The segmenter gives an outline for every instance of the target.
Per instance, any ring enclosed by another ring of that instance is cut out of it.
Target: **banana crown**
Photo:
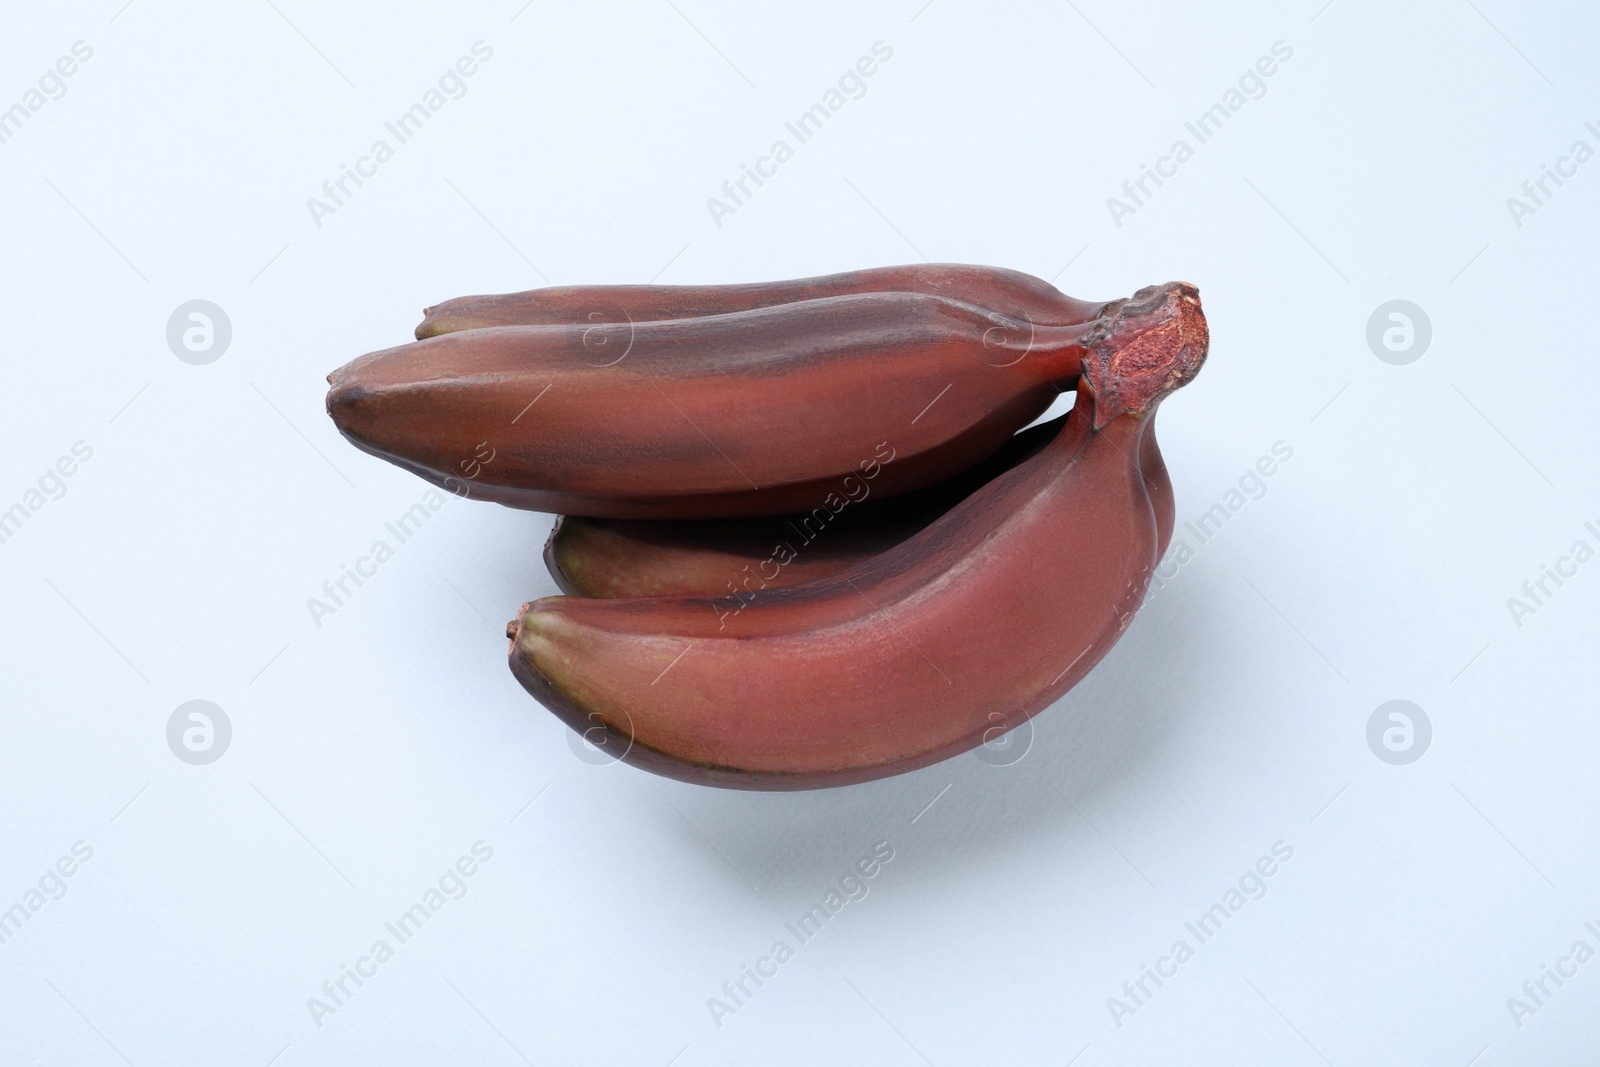
[[[1097,429],[1124,412],[1142,416],[1167,395],[1193,379],[1208,356],[1209,331],[1196,286],[1182,281],[1143,288],[1128,299],[1109,303],[1087,341],[1083,370],[1097,401],[1094,421]]]

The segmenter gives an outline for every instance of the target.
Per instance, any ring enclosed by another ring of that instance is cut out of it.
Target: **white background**
[[[1197,5],[924,1],[755,5],[706,0],[346,3],[109,1],[8,6],[0,42],[0,108],[16,102],[80,39],[94,55],[0,150],[6,386],[0,405],[0,510],[14,505],[80,440],[94,455],[1,548],[0,909],[18,902],[78,840],[94,854],[0,951],[0,1062],[22,1064],[1082,1064],[1538,1064],[1578,1062],[1600,1038],[1600,962],[1590,962],[1518,1026],[1506,1002],[1600,922],[1593,668],[1600,565],[1587,565],[1520,621],[1506,604],[1600,520],[1594,421],[1597,161],[1516,225],[1506,201],[1600,122],[1593,6],[1484,0]],[[306,604],[424,494],[423,482],[346,446],[323,413],[324,374],[362,352],[406,341],[424,306],[455,295],[574,283],[758,281],[925,259],[1007,265],[1098,300],[1178,277],[1200,285],[1212,328],[1211,362],[1164,410],[1161,434],[1185,529],[1281,441],[1294,455],[1150,600],[1118,647],[1065,701],[1037,718],[1025,757],[1001,768],[972,755],[873,785],[789,795],[714,791],[586,761],[506,671],[503,626],[523,601],[555,591],[539,558],[550,517],[454,499],[320,627]],[[880,40],[894,55],[795,157],[719,227],[705,204]],[[307,1004],[480,839],[494,855],[439,914],[319,1027]],[[494,57],[320,228],[306,204],[480,39]],[[870,886],[719,1026],[708,1004],[879,841],[895,852]],[[1293,58],[1120,227],[1106,205],[1279,40]],[[1434,727],[1423,759],[1391,767],[1367,747],[1367,718],[1388,699],[1414,700]],[[224,708],[234,737],[219,762],[191,767],[167,748],[167,718],[192,698]],[[214,364],[181,363],[165,341],[168,316],[194,298],[225,308],[234,339]],[[1397,297],[1425,309],[1434,339],[1421,360],[1390,366],[1367,346],[1368,316]],[[1208,945],[1184,930],[1280,840],[1294,855]],[[1196,954],[1134,1014],[1115,1019],[1107,1001],[1183,937]]]

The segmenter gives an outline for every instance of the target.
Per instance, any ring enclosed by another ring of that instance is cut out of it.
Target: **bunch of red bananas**
[[[925,766],[984,743],[1055,702],[1099,661],[1126,628],[1173,531],[1174,497],[1152,428],[1158,402],[1196,374],[1207,355],[1208,331],[1195,287],[1173,282],[1106,303],[1078,301],[1026,274],[981,267],[930,264],[760,285],[576,287],[457,299],[429,309],[413,343],[363,356],[330,375],[329,413],[351,443],[460,494],[561,515],[545,554],[553,576],[567,594],[529,603],[509,628],[511,669],[529,691],[573,728],[634,764],[674,778],[728,787],[788,790],[859,782]],[[1070,387],[1077,398],[1070,415],[1019,433]]]

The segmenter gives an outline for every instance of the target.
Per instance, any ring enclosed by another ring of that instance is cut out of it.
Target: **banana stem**
[[[1098,428],[1123,413],[1142,414],[1152,410],[1160,400],[1192,379],[1203,365],[1208,351],[1209,332],[1196,287],[1188,283],[1174,282],[1139,290],[1128,300],[1111,302],[1096,323],[1083,360],[1083,374],[1096,398],[1094,425]]]

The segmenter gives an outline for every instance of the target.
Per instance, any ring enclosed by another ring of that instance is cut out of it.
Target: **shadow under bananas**
[[[1104,845],[1072,806],[1089,809],[1095,795],[1117,785],[1150,781],[1149,790],[1124,791],[1119,803],[1158,806],[1170,802],[1140,770],[1169,739],[1175,719],[1206,707],[1204,662],[1229,655],[1214,646],[1224,639],[1201,588],[1189,588],[1180,596],[1167,591],[1146,604],[1106,658],[1064,698],[1006,736],[1011,739],[911,773],[854,786],[795,792],[748,792],[701,787],[653,777],[649,780],[763,892],[779,897],[813,892],[857,856],[884,840],[909,860],[896,864],[895,882],[928,884],[956,874],[960,868],[990,866],[1020,852],[1035,854],[1042,843],[1071,839],[1103,860]],[[710,877],[731,876],[722,858],[707,849],[702,856]]]

